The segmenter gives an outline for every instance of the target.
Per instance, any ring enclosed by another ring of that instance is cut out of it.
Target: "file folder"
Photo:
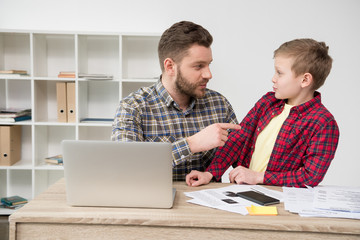
[[[56,83],[57,101],[57,118],[58,122],[67,122],[67,95],[66,82],[58,82]]]
[[[21,158],[21,126],[19,125],[14,125],[12,126],[0,126],[0,166],[10,166],[14,164],[20,160]]]
[[[75,82],[68,82],[67,85],[67,122],[76,122],[76,112],[75,107],[76,109],[75,103],[76,99],[75,101]]]

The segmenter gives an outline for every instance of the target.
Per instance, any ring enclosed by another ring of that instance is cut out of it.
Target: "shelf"
[[[115,78],[119,78],[119,36],[90,35],[78,35],[79,61],[79,73],[94,74],[104,74],[111,75]]]
[[[0,95],[1,95],[0,99],[1,103],[0,102],[0,107],[7,108],[31,108],[31,81],[27,80],[18,80],[0,79]]]
[[[62,154],[61,142],[66,139],[75,140],[100,140],[107,141],[111,140],[112,122],[80,122],[85,118],[114,118],[119,103],[122,98],[141,87],[153,85],[161,74],[157,52],[157,46],[161,34],[132,33],[111,33],[45,32],[13,30],[13,32],[0,32],[0,70],[26,70],[29,75],[24,77],[18,76],[0,76],[0,108],[32,108],[32,119],[14,123],[0,123],[0,125],[22,125],[21,160],[11,166],[0,166],[0,197],[16,195],[32,199],[58,180],[64,176],[63,166],[45,165],[45,158],[51,156]],[[57,95],[56,86],[57,82],[75,82],[75,100],[76,122],[59,122],[57,118]],[[113,76],[113,80],[89,80],[78,77],[79,73],[96,74],[104,74]],[[76,78],[58,78],[58,74],[63,71],[75,72]],[[5,213],[0,208],[0,215]]]
[[[160,38],[157,36],[123,36],[122,41],[122,72],[123,70],[122,78],[126,79],[131,78],[138,78],[142,79],[146,78],[150,79],[155,78],[160,76],[161,72],[157,53],[158,43]]]
[[[119,82],[109,81],[89,81],[83,82],[79,82],[79,119],[88,118],[114,118],[116,108],[119,103],[120,99],[119,94]]]
[[[16,169],[10,169],[12,170],[8,170],[8,181],[9,179],[8,186],[9,186],[7,196],[19,195],[27,199],[32,199],[32,170]]]
[[[26,70],[29,74],[31,73],[30,44],[30,33],[0,33],[0,70]]]
[[[35,166],[40,166],[45,164],[45,158],[48,157],[57,155],[62,153],[61,145],[61,141],[67,139],[72,140],[76,139],[75,135],[76,131],[74,126],[40,126],[36,125],[35,128],[35,140],[36,144],[35,149]]]
[[[102,140],[107,141],[111,140],[111,134],[112,128],[110,123],[109,125],[95,126],[80,126],[79,129],[79,139],[82,140]]]
[[[34,43],[34,76],[39,77],[52,77],[56,78],[60,71],[75,71],[75,35],[71,34],[34,34],[33,45]]]

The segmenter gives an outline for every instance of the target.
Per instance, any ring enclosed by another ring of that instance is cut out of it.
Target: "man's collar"
[[[160,97],[166,105],[168,107],[170,107],[172,104],[181,111],[179,106],[170,95],[168,91],[167,91],[162,83],[162,76],[160,76],[158,81],[157,82],[155,87]],[[197,101],[195,98],[192,98],[190,103],[189,106],[185,112],[185,114],[195,107],[195,105]]]
[[[165,103],[168,108],[174,101],[173,99],[163,85],[161,80],[162,76],[160,76],[158,82],[157,80],[156,87],[155,85],[156,90],[163,101]]]

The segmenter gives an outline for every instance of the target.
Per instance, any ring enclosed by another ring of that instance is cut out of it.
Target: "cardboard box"
[[[20,160],[21,158],[21,126],[19,125],[14,125],[12,126],[0,126],[0,166],[10,166],[14,164]]]

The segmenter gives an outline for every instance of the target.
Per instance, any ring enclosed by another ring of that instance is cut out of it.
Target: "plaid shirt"
[[[173,168],[173,177],[174,181],[180,181],[185,180],[185,176],[192,170],[204,171],[211,161],[217,149],[192,154],[185,138],[191,136],[208,126],[215,123],[238,123],[232,107],[225,97],[214,91],[207,89],[205,97],[198,99],[193,99],[189,107],[183,112],[172,98],[159,80],[157,83],[149,87],[142,88],[123,99],[120,103],[114,120],[112,134],[112,140],[117,141],[125,141],[172,142]]]
[[[322,181],[333,158],[338,144],[339,132],[337,124],[334,118],[328,110],[321,104],[321,94],[315,91],[315,97],[311,100],[303,104],[292,108],[288,117],[283,124],[278,135],[264,175],[264,184],[272,185],[302,187],[306,185],[313,186],[317,185]],[[214,175],[215,180],[219,181],[222,175],[230,165],[236,166],[235,164],[249,168],[251,157],[254,151],[256,140],[261,131],[267,126],[271,119],[281,113],[284,107],[285,101],[276,99],[273,92],[269,92],[260,99],[250,111],[241,123],[242,129],[231,133],[228,140],[224,146],[217,151],[213,161],[207,170]]]

